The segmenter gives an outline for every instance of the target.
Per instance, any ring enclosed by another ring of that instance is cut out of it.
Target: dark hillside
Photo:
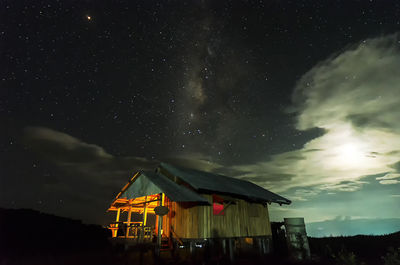
[[[198,264],[201,260],[207,264],[228,264],[226,258],[218,259],[201,257],[201,251],[196,254],[196,258],[189,262],[181,260],[168,259],[162,260],[156,259],[149,251],[138,248],[125,252],[121,249],[113,249],[108,242],[109,231],[99,226],[84,224],[80,221],[56,216],[27,209],[0,209],[0,264],[36,264],[40,265],[55,264],[112,264],[116,265],[123,264]],[[309,238],[310,246],[313,259],[308,262],[300,263],[317,265],[322,264],[363,264],[367,265],[378,264],[400,264],[386,262],[382,257],[390,255],[395,262],[400,262],[399,252],[400,242],[400,232],[381,236],[364,236],[313,238]],[[278,229],[283,223],[273,223],[275,254],[263,258],[249,255],[236,255],[236,264],[276,264],[280,265],[297,264],[289,261],[284,232]],[[394,252],[389,252],[390,247],[397,250]]]
[[[309,238],[311,253],[323,257],[330,259],[338,259],[340,255],[349,256],[352,252],[356,259],[361,262],[361,261],[367,264],[384,264],[383,257],[389,253],[391,249],[398,250],[400,247],[400,231],[395,233],[378,236],[367,236],[365,235],[332,237],[318,238]]]
[[[85,251],[104,248],[107,247],[108,241],[107,242],[108,231],[100,226],[83,224],[81,221],[51,215],[28,209],[0,209],[0,249],[1,257],[19,255],[25,255],[45,253],[66,253],[72,251]]]

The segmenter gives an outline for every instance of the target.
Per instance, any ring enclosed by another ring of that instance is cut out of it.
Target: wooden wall
[[[239,199],[234,199],[234,202],[227,207],[224,205],[224,210],[225,214],[221,216],[213,216],[213,206],[199,206],[195,204],[187,203],[180,203],[172,202],[167,199],[165,205],[169,207],[170,211],[168,215],[163,218],[163,230],[165,235],[169,235],[171,225],[179,237],[183,239],[204,238],[248,237],[261,236],[267,236],[271,235],[271,230],[267,206],[256,203],[252,203]],[[208,199],[212,205],[212,195],[201,195]]]

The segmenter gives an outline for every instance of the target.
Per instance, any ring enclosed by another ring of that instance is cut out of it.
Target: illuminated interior
[[[119,198],[114,201],[108,210],[109,211],[118,211],[119,208],[121,212],[127,212],[130,210],[136,213],[143,214],[143,213],[145,209],[145,203],[146,205],[147,213],[155,214],[154,209],[156,207],[159,205],[160,198],[160,194],[156,194],[152,195],[146,196],[135,198],[136,199]]]
[[[145,239],[151,239],[153,235],[157,235],[157,226],[158,222],[155,222],[155,226],[149,226],[147,222],[149,213],[155,215],[154,208],[163,204],[164,194],[156,194],[139,197],[134,199],[118,198],[119,194],[113,202],[107,212],[116,212],[116,217],[115,222],[111,223],[108,228],[112,231],[112,237],[137,238],[141,237]],[[132,217],[132,213],[140,214],[142,217],[140,221],[134,221]],[[121,215],[127,212],[127,216],[126,220],[122,220]]]

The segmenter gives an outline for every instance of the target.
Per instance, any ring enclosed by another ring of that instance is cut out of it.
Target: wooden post
[[[258,247],[260,256],[264,255],[263,254],[263,246],[261,238],[257,238]]]
[[[147,220],[147,205],[146,200],[147,202],[147,196],[145,196],[145,202],[143,216],[143,226],[146,226]]]
[[[162,236],[162,235],[164,231],[163,227],[164,223],[163,225],[164,221],[164,217],[165,215],[161,217],[162,221],[161,219],[161,238]],[[162,193],[161,206],[164,206],[165,204],[165,195],[166,194]]]
[[[192,260],[194,257],[194,250],[195,246],[193,245],[196,244],[192,241],[190,241],[189,249],[191,256]]]
[[[233,239],[228,239],[229,251],[229,256],[230,262],[232,262],[233,264],[234,260],[234,247],[233,243],[234,243]]]
[[[263,245],[263,253],[264,255],[267,254],[267,247],[265,243],[265,238],[261,239],[261,241]]]
[[[264,246],[265,254],[269,254],[270,252],[270,242],[268,238],[265,238],[264,241]]]
[[[158,224],[160,216],[158,215],[156,215],[155,229],[155,233],[158,233]]]
[[[158,216],[158,229],[157,242],[158,256],[160,253],[161,246],[162,230],[162,226],[163,216]],[[161,198],[161,199],[159,203],[159,206],[163,206],[164,202],[164,194],[162,193],[160,194]]]
[[[144,231],[144,227],[146,226],[147,218],[147,205],[146,200],[147,202],[147,196],[145,196],[144,207],[142,219],[142,225],[139,237],[140,237],[140,242],[143,242],[145,236]]]
[[[116,220],[116,224],[115,226],[116,228],[113,232],[113,237],[117,237],[118,229],[119,224],[117,222],[119,222],[120,216],[120,208],[118,208],[117,211]]]
[[[131,218],[132,208],[130,205],[129,209],[127,222],[126,237],[128,237],[130,228]]]

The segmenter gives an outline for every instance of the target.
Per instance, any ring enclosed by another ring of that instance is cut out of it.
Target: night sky
[[[286,217],[302,216],[308,222],[349,219],[400,218],[400,36],[400,3],[396,1],[120,1],[89,0],[41,1],[1,0],[0,8],[0,208],[31,208],[92,223],[104,224],[106,217],[105,211],[115,195],[135,171],[154,169],[160,161],[168,162],[248,180],[291,199],[292,206],[271,207],[271,218],[276,221]]]

